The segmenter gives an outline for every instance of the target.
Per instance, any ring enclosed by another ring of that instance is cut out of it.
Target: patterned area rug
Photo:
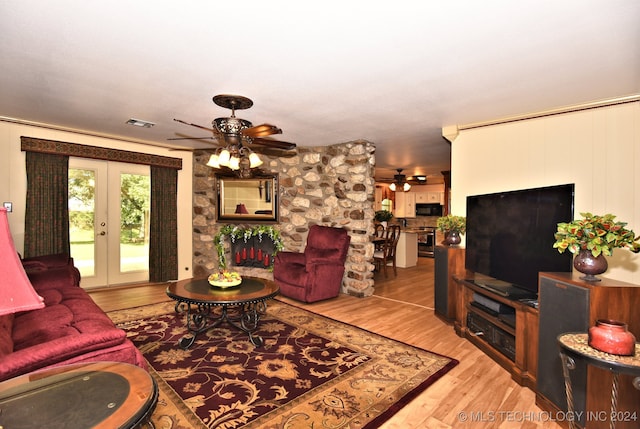
[[[187,333],[183,315],[175,314],[173,302],[165,303],[108,313],[113,321],[124,330],[144,355],[153,368],[152,373],[160,386],[160,400],[152,418],[156,428],[218,428],[222,429],[289,428],[376,428],[458,363],[456,360],[395,341],[272,299],[256,333],[265,341],[261,347],[255,347],[244,333],[224,324],[199,335],[189,350],[182,350],[176,343]]]

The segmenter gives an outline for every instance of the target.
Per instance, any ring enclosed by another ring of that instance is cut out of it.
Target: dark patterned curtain
[[[68,174],[69,156],[34,152],[26,152],[27,193],[26,197],[25,220],[24,257],[31,257],[43,255],[63,253],[70,254],[69,233],[68,190]]]
[[[178,279],[177,242],[177,169],[151,166],[151,208],[150,231],[149,260],[149,280],[153,282],[160,282]]]

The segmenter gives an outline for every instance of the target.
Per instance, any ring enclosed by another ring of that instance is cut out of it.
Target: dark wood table
[[[94,362],[69,365],[38,371],[17,377],[0,383],[0,427],[9,428],[96,428],[100,429],[133,428],[146,424],[153,427],[149,419],[157,403],[158,397],[158,389],[156,383],[147,371],[134,365],[116,362]]]
[[[177,313],[186,313],[186,324],[189,334],[182,338],[179,343],[180,347],[187,349],[193,344],[198,334],[215,327],[225,322],[248,334],[250,341],[257,346],[261,346],[263,342],[261,337],[252,335],[258,327],[260,316],[266,312],[266,301],[276,296],[279,292],[279,288],[274,281],[252,277],[243,277],[241,284],[237,286],[226,288],[221,288],[210,285],[206,278],[182,280],[169,285],[166,292],[169,297],[177,301],[175,308]]]

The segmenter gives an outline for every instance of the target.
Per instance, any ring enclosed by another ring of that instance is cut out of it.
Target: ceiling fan
[[[296,147],[295,143],[287,142],[269,138],[269,136],[282,133],[282,129],[270,124],[263,124],[254,126],[250,121],[236,117],[235,111],[250,108],[253,104],[252,100],[244,96],[221,94],[213,97],[213,102],[220,107],[231,109],[231,117],[219,117],[212,121],[213,129],[178,119],[173,121],[212,132],[212,136],[200,137],[191,137],[171,138],[167,140],[183,140],[187,139],[202,140],[211,139],[216,140],[217,150],[211,157],[207,165],[216,168],[227,167],[233,170],[239,170],[240,177],[251,177],[250,169],[257,167],[263,163],[255,152],[276,156],[280,156],[283,152],[292,150]]]
[[[383,179],[380,181],[390,183],[389,187],[391,191],[395,191],[401,188],[405,192],[409,191],[412,184],[426,184],[427,180],[426,176],[422,175],[408,176],[408,177],[404,174],[402,174],[403,169],[400,168],[395,170],[398,172],[393,177],[393,179]]]

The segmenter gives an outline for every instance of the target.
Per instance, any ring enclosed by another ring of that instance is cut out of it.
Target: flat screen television
[[[561,254],[553,246],[558,223],[571,221],[573,217],[574,203],[574,184],[562,185],[471,196],[467,197],[465,266],[467,270],[491,277],[475,282],[501,295],[516,298],[535,298],[538,290],[538,271],[562,272],[570,272],[572,268],[572,255],[569,251]]]

